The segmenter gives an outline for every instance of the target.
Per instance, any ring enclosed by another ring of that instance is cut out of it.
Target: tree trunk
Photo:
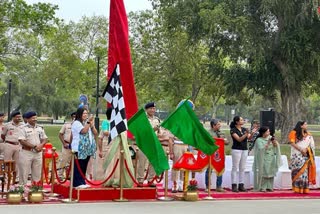
[[[282,120],[280,125],[281,129],[281,143],[287,143],[288,141],[288,135],[289,133],[294,127],[299,120],[301,120],[302,113],[301,109],[302,105],[302,102],[301,93],[293,87],[289,87],[287,86],[282,88],[281,93],[282,108],[281,111]]]
[[[280,123],[281,133],[281,138],[280,143],[288,143],[288,136],[289,132],[293,129],[297,122],[302,119],[302,100],[301,87],[296,81],[290,74],[289,70],[289,66],[281,60],[275,60],[274,62],[278,68],[282,75],[283,79],[281,90],[281,106],[280,115],[281,119]]]
[[[212,118],[216,118],[216,116],[218,109],[219,108],[218,103],[222,95],[217,96],[213,95],[212,96],[212,114],[211,118],[214,119]]]

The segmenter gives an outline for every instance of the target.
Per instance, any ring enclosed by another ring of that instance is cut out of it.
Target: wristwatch
[[[87,124],[90,124],[89,120],[88,122],[87,120]]]

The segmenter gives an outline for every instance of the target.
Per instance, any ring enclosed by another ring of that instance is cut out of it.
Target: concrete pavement
[[[178,201],[170,202],[121,202],[93,203],[63,204],[21,205],[0,205],[0,213],[15,214],[58,214],[62,213],[75,214],[100,214],[104,213],[121,214],[142,214],[146,213],[151,214],[186,214],[190,213],[201,214],[212,213],[219,214],[320,214],[320,200],[306,199],[292,200],[279,199],[281,200],[250,200],[210,201],[188,202],[182,202]]]

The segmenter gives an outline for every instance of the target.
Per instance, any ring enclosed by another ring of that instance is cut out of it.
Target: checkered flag
[[[107,102],[111,104],[112,108],[110,123],[110,129],[109,142],[119,135],[121,133],[127,130],[127,121],[126,117],[124,100],[123,96],[123,92],[121,84],[120,77],[119,65],[117,64],[112,74],[104,91],[102,95],[107,101]]]

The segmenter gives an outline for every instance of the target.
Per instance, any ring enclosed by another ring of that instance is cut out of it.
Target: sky
[[[59,10],[56,13],[58,17],[63,19],[66,21],[75,21],[75,22],[79,21],[82,16],[103,15],[109,18],[109,10],[110,0],[24,0],[29,4],[37,3],[38,2],[49,3],[54,4],[59,6]],[[126,11],[128,13],[131,11],[135,11],[148,9],[152,9],[151,3],[147,0],[123,0],[125,5]]]

